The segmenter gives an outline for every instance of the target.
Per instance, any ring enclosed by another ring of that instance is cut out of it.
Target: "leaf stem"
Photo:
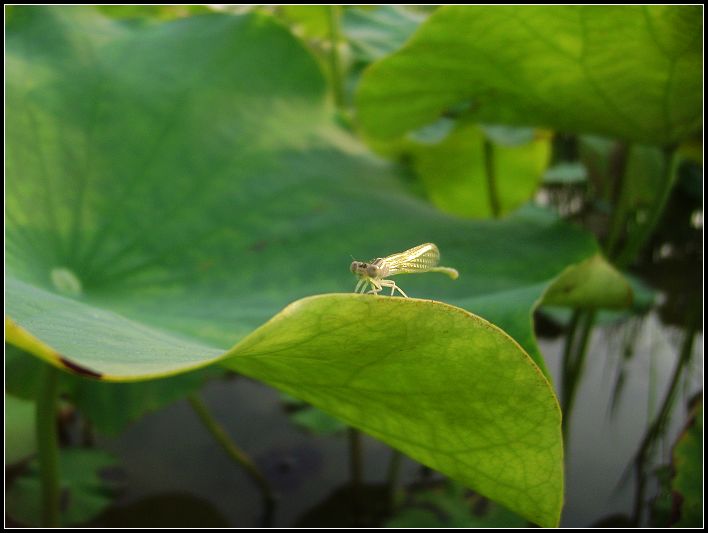
[[[580,311],[576,309],[572,326],[572,330],[569,335],[564,354],[562,384],[562,411],[563,415],[562,426],[564,438],[568,438],[571,415],[573,409],[578,387],[584,368],[590,336],[595,320],[596,314],[595,310]],[[577,327],[581,327],[577,343],[573,346]]]
[[[684,339],[678,359],[669,383],[668,389],[658,413],[645,433],[635,458],[636,488],[632,520],[635,525],[639,524],[642,518],[642,508],[646,483],[645,468],[650,453],[656,441],[666,430],[669,419],[681,381],[681,377],[691,361],[693,350],[693,345],[698,328],[697,319],[699,313],[693,310],[689,318]]]
[[[567,329],[562,361],[562,399],[567,396],[566,388],[567,384],[567,375],[569,375],[571,368],[573,349],[575,342],[575,337],[581,316],[581,309],[574,309]]]
[[[660,220],[674,184],[676,174],[675,170],[674,153],[673,148],[667,148],[665,152],[664,169],[658,193],[655,197],[650,209],[647,220],[637,231],[630,235],[629,241],[622,251],[618,254],[614,264],[620,268],[625,268],[631,264],[649,239],[653,233],[657,225]]]
[[[630,148],[628,144],[624,142],[617,142],[610,156],[610,160],[606,182],[610,183],[607,189],[611,189],[611,198],[612,212],[609,225],[609,230],[607,239],[605,243],[605,252],[608,257],[613,257],[618,242],[623,229],[626,224],[626,214],[627,216],[626,204],[628,191],[626,175],[626,171]]]
[[[263,523],[265,528],[271,524],[276,501],[274,493],[267,479],[258,468],[250,457],[231,440],[223,426],[212,416],[207,407],[200,397],[195,393],[188,396],[189,403],[192,407],[204,425],[229,456],[240,466],[245,470],[260,489],[264,502],[264,508]]]
[[[396,494],[400,473],[403,454],[395,449],[391,449],[392,453],[389,462],[387,473],[386,483],[388,492],[388,500],[389,512],[392,513],[395,507],[395,502]]]
[[[36,429],[42,501],[41,502],[41,524],[45,527],[58,527],[60,523],[60,491],[58,453],[57,418],[58,376],[58,370],[49,364],[43,364],[41,370],[40,387],[36,402],[35,431]]]
[[[329,57],[330,71],[333,91],[336,105],[338,109],[343,109],[344,105],[344,96],[341,63],[339,55],[341,13],[341,5],[330,5],[328,8],[330,48],[329,53]]]
[[[361,433],[356,429],[351,426],[348,430],[348,435],[350,462],[350,471],[352,494],[352,512],[353,522],[357,525],[361,523],[362,503],[363,462],[363,457],[362,438]]]
[[[485,138],[483,142],[483,153],[485,173],[487,181],[487,187],[490,211],[491,211],[493,218],[498,218],[501,211],[496,181],[496,176],[494,166],[494,147],[492,143],[489,139]]]

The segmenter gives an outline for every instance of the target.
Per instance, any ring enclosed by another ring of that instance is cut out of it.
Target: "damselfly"
[[[426,243],[397,254],[390,255],[386,257],[373,259],[369,262],[353,261],[349,269],[360,278],[354,291],[364,293],[370,284],[371,288],[369,293],[378,294],[384,287],[391,288],[391,296],[397,289],[404,297],[408,297],[393,280],[385,279],[393,275],[432,272],[438,272],[446,274],[453,279],[457,279],[459,275],[458,271],[453,268],[437,266],[440,258],[440,253],[436,245],[432,243]]]

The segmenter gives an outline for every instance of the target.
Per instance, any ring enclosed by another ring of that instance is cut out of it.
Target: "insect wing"
[[[425,272],[438,265],[440,257],[439,251],[436,245],[432,243],[427,243],[415,247],[400,253],[391,255],[384,258],[385,263],[389,266],[389,275],[412,273],[420,273]]]

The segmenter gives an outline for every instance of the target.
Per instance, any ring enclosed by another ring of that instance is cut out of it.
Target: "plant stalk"
[[[674,171],[674,154],[672,149],[668,148],[665,152],[665,166],[658,192],[651,206],[647,221],[630,237],[626,246],[618,253],[614,263],[618,268],[623,269],[627,267],[631,264],[642,249],[653,233],[660,220],[674,184],[676,174]]]
[[[693,351],[693,345],[698,327],[696,318],[697,314],[694,310],[689,320],[681,350],[662,404],[656,416],[644,435],[638,451],[635,457],[636,489],[632,519],[634,525],[639,525],[642,518],[642,509],[646,484],[645,467],[650,453],[659,437],[666,431],[671,412],[675,402],[682,376],[690,363]]]
[[[494,167],[494,147],[492,143],[489,139],[485,138],[483,142],[483,154],[485,173],[487,181],[487,186],[489,205],[493,218],[497,218],[501,215],[501,210],[496,180],[496,175]]]
[[[58,369],[48,364],[43,364],[40,381],[41,385],[36,402],[35,430],[36,430],[41,489],[41,524],[45,527],[58,527],[60,523],[60,486],[58,452],[57,417],[58,383]]]
[[[578,387],[583,373],[589,340],[595,320],[596,314],[595,310],[581,311],[576,310],[572,327],[565,350],[563,365],[562,402],[562,411],[563,415],[562,424],[563,437],[567,440],[571,416],[574,405]],[[576,333],[575,328],[580,326],[580,334],[576,344],[572,346]]]
[[[563,401],[567,396],[566,388],[568,385],[568,381],[572,367],[573,349],[575,345],[575,337],[582,314],[581,309],[574,309],[570,320],[566,334],[566,338],[562,357],[561,396]]]
[[[389,513],[392,513],[395,507],[395,502],[403,455],[399,450],[392,449],[392,454],[390,458],[387,473],[386,483],[388,492],[388,499]]]
[[[608,257],[613,257],[623,228],[626,226],[627,211],[626,206],[628,190],[627,189],[626,169],[629,156],[629,145],[626,143],[618,142],[610,156],[610,161],[607,178],[610,183],[611,195],[612,212],[610,220],[608,236],[605,245],[605,252]]]
[[[363,460],[363,455],[362,438],[361,433],[356,429],[351,426],[348,430],[348,434],[350,461],[350,471],[352,495],[352,515],[354,523],[360,525],[363,510],[362,506]]]
[[[343,109],[344,105],[344,93],[340,58],[339,55],[339,44],[341,39],[340,35],[341,13],[341,5],[328,5],[330,46],[329,55],[330,72],[335,103],[338,109]]]
[[[264,502],[264,512],[263,519],[264,527],[268,527],[271,523],[276,501],[275,495],[268,481],[249,456],[231,440],[223,426],[212,416],[207,407],[200,397],[195,393],[188,396],[189,403],[192,407],[204,425],[229,456],[241,467],[245,470],[260,489]]]

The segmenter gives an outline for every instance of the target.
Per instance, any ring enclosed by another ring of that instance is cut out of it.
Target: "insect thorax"
[[[383,258],[377,258],[370,263],[377,268],[378,272],[376,277],[380,278],[384,278],[388,276],[390,270],[389,265],[385,262]]]

